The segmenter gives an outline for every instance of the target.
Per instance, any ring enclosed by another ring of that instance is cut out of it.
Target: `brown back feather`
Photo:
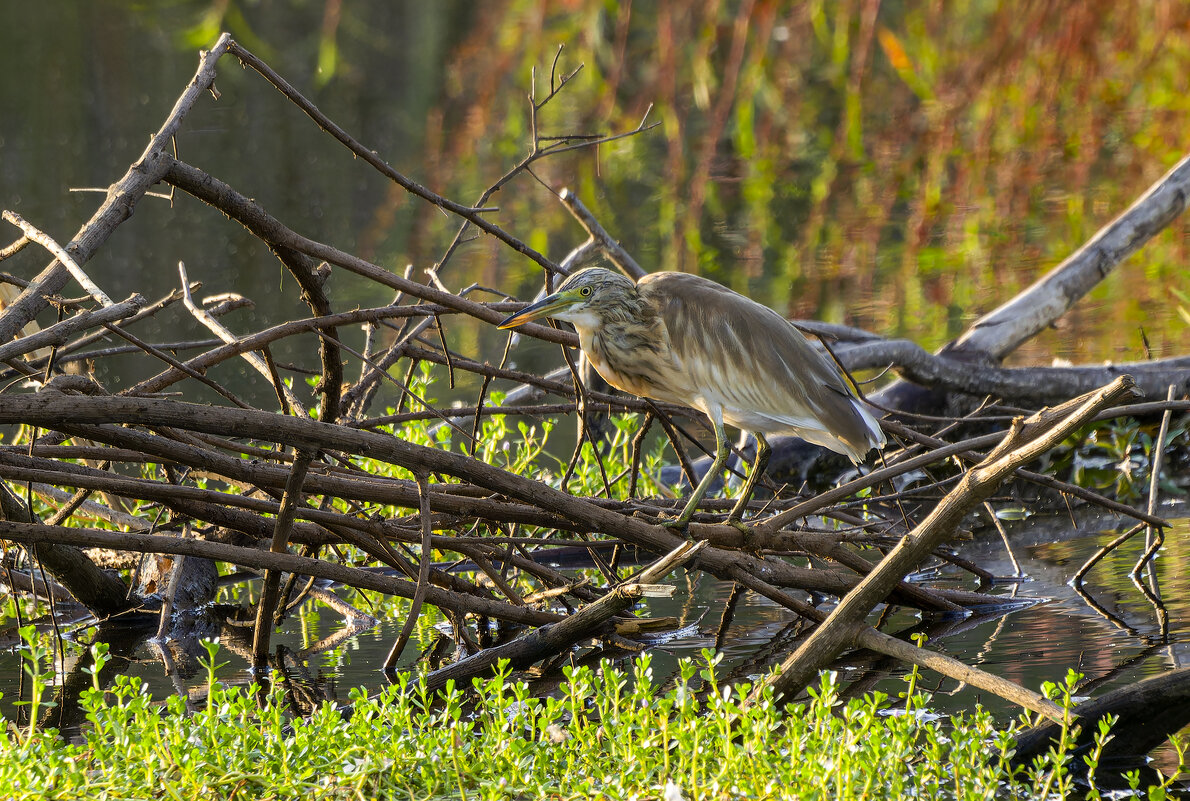
[[[710,280],[690,274],[665,272],[647,275],[636,285],[642,299],[660,312],[673,347],[693,383],[715,386],[724,399],[724,420],[742,428],[770,433],[793,429],[805,434],[803,426],[777,423],[781,420],[815,420],[846,447],[834,449],[861,456],[878,442],[834,363],[814,348],[802,334],[777,312]],[[773,420],[771,427],[744,424],[745,410]]]

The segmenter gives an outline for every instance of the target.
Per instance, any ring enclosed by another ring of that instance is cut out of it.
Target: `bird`
[[[765,435],[793,434],[861,463],[870,450],[884,447],[885,436],[869,408],[852,392],[836,364],[813,347],[804,335],[779,313],[710,279],[688,273],[666,271],[647,274],[635,283],[625,275],[600,267],[588,267],[567,276],[556,291],[504,319],[497,327],[504,330],[546,317],[571,323],[577,331],[581,349],[597,372],[612,386],[639,397],[691,407],[708,416],[716,438],[715,459],[676,519],[662,525],[685,528],[716,476],[723,472],[729,453],[725,424],[752,434],[757,442],[756,458],[727,522],[739,526],[757,480],[766,467],[771,450]]]

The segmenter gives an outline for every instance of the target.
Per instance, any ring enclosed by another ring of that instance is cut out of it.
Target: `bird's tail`
[[[867,446],[869,450],[873,448],[882,449],[886,443],[886,437],[878,421],[872,412],[876,411],[866,403],[858,399],[853,399],[853,407],[863,421],[868,435],[867,440]]]

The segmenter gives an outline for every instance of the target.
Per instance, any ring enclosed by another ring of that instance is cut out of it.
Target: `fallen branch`
[[[958,340],[943,349],[943,353],[965,352],[982,354],[998,360],[1012,352],[1021,344],[1053,323],[1082,297],[1114,270],[1123,260],[1185,211],[1190,201],[1190,156],[1186,156],[1172,168],[1122,214],[1105,226],[1083,246],[1030,287],[1008,302],[977,320]]]
[[[133,294],[127,300],[95,310],[83,310],[62,321],[10,342],[0,345],[0,361],[17,357],[44,347],[50,347],[62,344],[81,331],[102,326],[107,323],[131,317],[146,305],[146,301],[140,294]]]
[[[811,682],[818,670],[848,647],[854,647],[857,628],[877,604],[884,601],[892,587],[913,569],[951,533],[967,513],[992,495],[1002,482],[1019,467],[1043,454],[1104,408],[1134,394],[1131,380],[1124,376],[1099,390],[1016,423],[1000,444],[979,464],[965,474],[957,487],[881,561],[879,565],[855,589],[846,595],[824,623],[817,628],[782,665],[780,671],[770,682],[775,692],[791,697]]]
[[[1094,366],[1049,367],[1043,366],[1001,367],[989,360],[972,360],[966,351],[946,351],[937,355],[931,354],[915,343],[905,340],[861,343],[835,352],[848,369],[854,371],[892,366],[902,378],[939,392],[998,397],[1014,404],[1027,406],[1057,403],[1102,386],[1121,375],[1131,375],[1138,389],[1147,396],[1161,396],[1172,383],[1181,395],[1190,389],[1190,357]]]

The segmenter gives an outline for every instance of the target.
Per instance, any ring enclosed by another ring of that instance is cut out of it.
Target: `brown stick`
[[[299,449],[295,456],[275,524],[270,551],[275,554],[287,553],[287,543],[301,499],[303,481],[314,456],[314,451]],[[268,569],[265,574],[263,589],[258,605],[252,652],[252,664],[255,669],[260,670],[266,666],[274,610],[277,602],[280,582],[280,570]]]
[[[856,628],[897,583],[948,536],[970,510],[993,494],[1003,480],[1017,468],[1047,451],[1101,409],[1134,393],[1128,377],[1121,377],[1104,388],[1032,417],[1012,429],[986,459],[965,474],[957,487],[912,531],[905,537],[855,589],[847,594],[825,622],[817,628],[785,662],[771,684],[776,693],[792,696],[807,685],[821,666],[855,643]]]
[[[19,543],[36,544],[59,544],[83,548],[96,547],[147,553],[168,553],[197,556],[258,569],[274,569],[339,582],[346,585],[412,599],[416,589],[415,583],[325,561],[291,554],[277,553],[216,542],[167,536],[136,534],[81,528],[56,527],[0,520],[0,537]],[[528,625],[541,625],[559,621],[560,615],[470,595],[466,595],[431,586],[426,591],[426,603],[460,613],[476,614]],[[39,545],[39,551],[44,557],[45,545]]]
[[[0,360],[5,360],[30,353],[40,348],[63,344],[80,331],[102,326],[107,323],[131,317],[146,304],[146,300],[139,294],[134,294],[125,301],[92,311],[83,310],[70,317],[36,332],[7,343],[0,345]]]
[[[173,159],[166,166],[163,179],[231,216],[268,244],[282,246],[327,262],[417,298],[439,304],[490,323],[498,323],[506,316],[480,303],[402,277],[366,260],[297,234],[263,210],[256,202],[244,196],[225,183],[192,166]],[[577,335],[537,324],[527,324],[519,330],[552,342],[577,346]]]
[[[190,282],[184,264],[179,261],[178,266],[185,306],[200,323],[226,343],[234,345],[239,339],[217,320],[196,303],[190,291]],[[300,400],[284,383],[278,380],[275,372],[262,356],[252,351],[246,351],[241,354],[245,361],[271,384],[278,396],[283,398],[283,406],[287,405],[296,414],[303,416],[308,414]]]
[[[558,272],[557,266],[546,257],[487,220],[482,214],[483,210],[465,206],[443,197],[401,174],[385,162],[372,150],[364,147],[339,126],[323,114],[282,77],[264,62],[233,41],[229,50],[245,64],[258,72],[304,112],[322,128],[346,146],[358,157],[411,193],[462,218],[554,273]]]
[[[425,595],[425,590],[428,585],[432,555],[432,523],[428,497],[429,493],[426,476],[420,474],[416,476],[419,499],[419,514],[421,525],[421,543],[420,562],[417,580],[417,588],[401,631],[385,660],[382,669],[387,672],[394,671],[396,663],[408,642],[416,624]]]
[[[616,266],[634,281],[644,277],[647,273],[635,260],[602,226],[590,211],[573,192],[564,188],[558,193],[558,198],[595,242],[601,247]]]

